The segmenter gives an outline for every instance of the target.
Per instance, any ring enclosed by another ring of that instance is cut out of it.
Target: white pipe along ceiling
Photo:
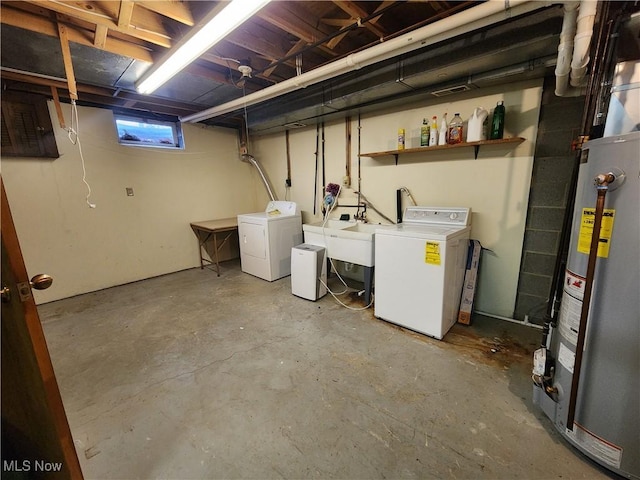
[[[247,106],[254,105],[303,88],[394,57],[498,23],[509,18],[549,6],[554,2],[528,0],[510,0],[506,1],[489,1],[413,31],[348,56],[245,96],[182,118],[182,122],[198,122],[226,114]]]
[[[586,75],[586,71],[589,61],[589,48],[592,36],[597,6],[597,0],[582,0],[581,2],[571,1],[564,3],[564,15],[555,73],[556,77],[556,84],[555,95],[560,96],[578,96],[584,94],[582,87]]]

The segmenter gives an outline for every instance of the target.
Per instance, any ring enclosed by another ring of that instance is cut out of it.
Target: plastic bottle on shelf
[[[430,128],[428,122],[426,118],[424,118],[423,121],[421,128],[420,141],[420,146],[429,146]]]
[[[438,143],[438,133],[437,116],[433,116],[430,128],[430,131],[429,146],[436,146]]]
[[[504,131],[505,109],[503,101],[499,101],[494,109],[492,122],[490,136],[491,140],[499,139],[503,138]]]
[[[398,144],[397,149],[400,150],[404,150],[405,148],[405,131],[403,128],[399,128],[401,129],[398,129]]]
[[[463,121],[459,113],[455,113],[453,118],[449,125],[449,133],[448,144],[456,144],[464,142]]]
[[[448,142],[448,130],[447,117],[447,113],[444,113],[441,123],[439,134],[438,144],[443,145],[445,145],[450,142]]]

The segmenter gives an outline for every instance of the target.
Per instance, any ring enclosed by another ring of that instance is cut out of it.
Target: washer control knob
[[[458,214],[459,213],[454,212],[450,213],[449,218],[452,220],[456,220],[458,218]]]

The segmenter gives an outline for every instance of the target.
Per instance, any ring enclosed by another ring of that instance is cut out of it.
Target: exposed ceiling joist
[[[188,26],[193,26],[195,22],[192,13],[184,2],[172,0],[167,1],[157,0],[152,0],[148,1],[137,1],[136,4],[147,9]]]
[[[215,11],[221,11],[229,3],[224,0],[3,0],[0,4],[0,14],[3,57],[2,73],[3,87],[27,92],[30,84],[38,94],[52,95],[51,84],[42,85],[43,77],[61,81],[53,87],[63,100],[69,97],[58,36],[58,22],[65,27],[73,61],[80,104],[100,105],[185,116],[242,99],[243,93],[250,93],[291,80],[292,84],[300,72],[304,74],[338,60],[349,62],[347,57],[417,29],[485,2],[470,0],[453,1],[339,0],[324,1],[280,0],[269,3],[260,12],[182,71],[151,96],[141,96],[135,90],[135,84],[149,67]],[[376,95],[386,95],[397,86],[396,68],[391,63],[370,68],[381,70],[380,77],[363,68],[347,78],[342,74],[312,88],[308,85],[295,100],[282,96],[266,102],[263,108],[250,107],[250,129],[260,131],[255,122],[275,117],[301,120],[324,115],[327,95],[332,98],[331,111],[342,105],[349,108]],[[235,111],[206,123],[236,125],[241,113]],[[428,82],[432,80],[435,63],[431,60],[415,66]],[[251,65],[251,77],[241,75],[238,66],[242,63]],[[320,98],[320,103],[302,108],[303,100]],[[33,72],[33,76],[18,79],[12,76],[17,72]],[[346,91],[340,89],[341,81],[350,84]],[[403,57],[405,76],[409,59]],[[511,22],[509,12],[505,12],[505,22]],[[531,49],[538,55],[546,54],[538,49]],[[501,1],[510,12],[515,9]],[[450,74],[449,69],[441,68],[443,74]],[[450,62],[451,55],[445,55],[445,61]],[[467,55],[467,48],[462,48],[462,55]],[[464,63],[476,64],[471,58]]]
[[[96,25],[94,40],[94,47],[104,50],[105,49],[108,33],[108,28],[103,25]]]
[[[66,27],[59,23],[57,24],[64,65],[65,72],[67,79],[67,87],[71,99],[76,100],[78,99],[75,76],[74,72]]]
[[[189,104],[165,99],[161,101],[152,97],[129,92],[119,92],[114,89],[110,89],[81,84],[77,84],[77,92],[81,94],[81,99],[87,101],[88,96],[97,97],[108,97],[112,99],[108,104],[112,106],[119,106],[124,107],[125,102],[130,102],[130,106],[141,103],[148,105],[166,106],[174,110],[176,115],[183,115],[189,112],[197,111],[200,107],[194,104]],[[2,77],[5,81],[9,81],[42,86],[49,88],[56,88],[60,95],[65,98],[70,98],[70,95],[67,83],[63,80],[58,80],[42,78],[14,72],[2,71]]]
[[[283,5],[278,5],[279,2],[274,2],[274,9],[264,9],[258,12],[258,16],[263,20],[281,29],[294,35],[308,43],[313,43],[329,35],[332,31],[319,25],[316,27],[308,22],[308,16],[306,19],[304,12],[298,11],[296,12],[287,8]],[[328,48],[321,47],[323,51],[331,56],[337,55],[337,53]]]
[[[118,15],[118,19],[117,23],[119,28],[123,29],[127,29],[131,24],[132,17],[133,11],[135,5],[132,0],[120,0],[120,7]]]
[[[334,2],[341,10],[350,15],[352,19],[358,21],[369,16],[369,13],[363,8],[355,2],[351,1],[341,1],[335,0]],[[370,31],[379,38],[384,38],[387,34],[385,31],[376,25],[370,22],[366,22],[361,25]]]
[[[168,48],[172,45],[171,39],[158,17],[145,9],[137,9],[131,13],[130,23],[122,27],[118,23],[120,2],[63,2],[56,0],[50,0],[42,3],[48,10],[97,25],[102,25],[108,28],[148,42]],[[133,5],[129,6],[133,10]]]
[[[2,23],[53,37],[58,37],[58,34],[56,22],[44,17],[39,16],[19,10],[8,8],[2,8]],[[139,46],[123,40],[107,37],[104,44],[103,50],[114,53],[130,57],[145,62],[152,63],[153,59],[149,49]],[[95,33],[93,32],[67,25],[67,32],[69,41],[87,46],[94,47],[94,43]]]

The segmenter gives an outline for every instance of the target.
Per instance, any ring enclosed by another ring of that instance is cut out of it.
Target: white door
[[[261,259],[266,259],[266,245],[267,241],[266,236],[266,229],[264,224],[240,222],[239,227],[240,245],[242,255],[246,255]]]

